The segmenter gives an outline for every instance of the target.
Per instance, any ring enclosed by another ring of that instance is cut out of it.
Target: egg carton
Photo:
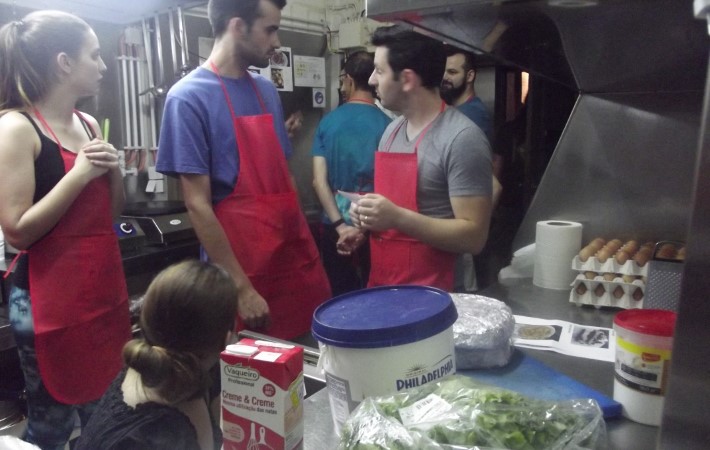
[[[610,257],[606,261],[602,263],[595,257],[590,257],[584,262],[580,260],[577,254],[572,261],[572,269],[581,272],[590,271],[598,273],[618,273],[626,275],[647,277],[649,264],[647,263],[640,267],[634,260],[630,259],[623,264],[619,264],[614,257]]]
[[[610,281],[606,280],[603,276],[597,276],[592,279],[586,278],[583,274],[579,274],[571,284],[572,288],[570,294],[570,302],[580,305],[592,305],[596,307],[614,307],[626,309],[636,309],[643,308],[645,293],[645,284],[643,280],[637,279],[630,283],[626,283],[620,276]],[[621,291],[617,290],[621,287]],[[623,295],[619,295],[622,291]]]

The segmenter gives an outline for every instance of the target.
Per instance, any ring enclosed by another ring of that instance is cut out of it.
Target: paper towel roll
[[[554,289],[570,289],[570,285],[575,277],[575,273],[572,269],[572,260],[581,249],[583,227],[581,223],[558,220],[538,221],[536,226],[535,251],[535,258],[533,274],[533,284],[540,287]]]

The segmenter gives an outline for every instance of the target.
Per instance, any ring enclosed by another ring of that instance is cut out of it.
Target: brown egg
[[[606,240],[604,238],[598,237],[594,239],[588,244],[597,250],[601,248],[606,244]]]
[[[604,286],[601,284],[597,285],[597,286],[594,291],[595,295],[599,297],[603,296],[606,291],[605,290]]]
[[[610,249],[614,254],[622,245],[622,241],[618,239],[613,239],[606,244],[604,247]]]
[[[625,251],[626,250],[620,249],[615,255],[615,259],[617,263],[622,265],[627,262],[630,258],[630,254]]]
[[[604,280],[609,281],[613,281],[616,276],[614,273],[604,273],[603,276]]]
[[[597,275],[597,273],[593,271],[585,271],[584,274],[585,278],[590,279],[594,279]]]
[[[646,242],[640,247],[643,248],[650,248],[652,251],[655,247],[655,243],[650,241]]]
[[[651,257],[654,249],[644,246],[634,255],[633,260],[641,267],[645,265]]]
[[[656,252],[655,257],[665,259],[675,259],[677,251],[675,245],[667,243],[660,246]]]
[[[623,245],[622,250],[626,252],[630,257],[634,255],[638,250],[639,249],[639,245],[637,241],[633,240],[629,240]]]
[[[632,296],[633,299],[637,301],[639,301],[644,298],[644,294],[641,288],[636,288],[633,293]]]
[[[583,283],[579,283],[576,288],[575,290],[578,295],[583,295],[587,292],[587,288],[585,284]]]
[[[590,244],[581,249],[579,253],[579,257],[580,261],[585,262],[591,257],[592,257],[597,250],[596,248],[591,246],[591,244]]]
[[[622,278],[625,283],[632,283],[636,278],[635,276],[631,275],[623,275]]]
[[[607,261],[609,257],[611,257],[612,256],[614,252],[610,251],[605,245],[605,247],[601,249],[597,252],[595,256],[599,262],[603,263]]]
[[[614,297],[618,299],[622,298],[624,294],[624,291],[622,287],[621,286],[617,286],[614,290],[613,293]]]

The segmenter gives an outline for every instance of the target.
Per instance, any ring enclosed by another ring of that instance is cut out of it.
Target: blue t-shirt
[[[473,97],[457,107],[463,113],[483,130],[490,142],[492,134],[492,125],[489,113],[482,100],[478,97]]]
[[[162,119],[156,168],[159,172],[172,176],[183,174],[210,174],[212,199],[215,204],[231,193],[236,183],[239,170],[239,160],[232,118],[218,78],[214,73],[200,66],[178,82],[168,92]],[[272,114],[277,137],[287,158],[291,155],[292,149],[285,126],[281,102],[276,89],[271,81],[260,75],[248,73],[253,79],[265,104],[266,112]],[[249,79],[245,76],[238,79],[222,77],[237,116],[247,116],[263,114],[258,98]]]
[[[342,105],[324,117],[319,124],[312,146],[312,155],[324,157],[326,161],[329,185],[333,191],[338,190],[353,192],[372,192],[374,181],[374,155],[381,136],[391,119],[376,106],[363,103],[351,102]],[[336,195],[336,202],[344,218],[348,218],[349,201]],[[324,223],[330,222],[324,213]]]

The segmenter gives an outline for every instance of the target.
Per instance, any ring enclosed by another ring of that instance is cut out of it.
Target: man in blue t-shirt
[[[390,121],[389,117],[376,106],[372,90],[368,83],[368,79],[374,69],[373,58],[368,52],[360,51],[349,55],[340,76],[341,92],[345,103],[324,117],[320,123],[312,145],[314,186],[323,210],[323,232],[319,243],[324,266],[328,275],[334,295],[366,287],[370,266],[369,245],[361,230],[353,226],[348,213],[350,201],[336,191],[361,193],[372,192],[373,188],[374,154],[381,136]],[[352,236],[365,241],[355,254],[339,254],[336,245],[341,236]]]
[[[490,115],[486,107],[480,98],[476,96],[474,85],[476,77],[475,57],[472,53],[457,49],[452,49],[447,58],[446,67],[440,87],[440,94],[443,100],[448,104],[456,107],[472,121],[482,129],[490,142],[492,137],[493,129]],[[473,257],[469,254],[463,254],[458,258],[455,279],[455,290],[472,291],[478,289],[474,268]],[[499,176],[501,158],[495,151],[492,155],[493,171],[494,177]],[[494,206],[501,191],[501,186],[495,177],[493,182]]]
[[[181,189],[190,218],[202,248],[202,257],[222,266],[233,278],[238,290],[238,325],[283,339],[309,338],[313,310],[330,296],[327,276],[321,265],[316,246],[299,205],[285,159],[293,152],[278,93],[271,80],[250,71],[250,67],[267,67],[277,48],[281,46],[278,34],[281,14],[287,0],[260,0],[253,2],[239,2],[232,0],[209,0],[208,14],[215,38],[214,45],[206,62],[176,83],[168,93],[163,114],[156,168],[159,172],[179,178]]]
[[[482,100],[476,96],[474,86],[476,75],[473,53],[455,50],[447,59],[446,68],[440,88],[441,97],[450,105],[455,106],[482,129],[490,141],[492,134],[492,125],[490,115]]]

